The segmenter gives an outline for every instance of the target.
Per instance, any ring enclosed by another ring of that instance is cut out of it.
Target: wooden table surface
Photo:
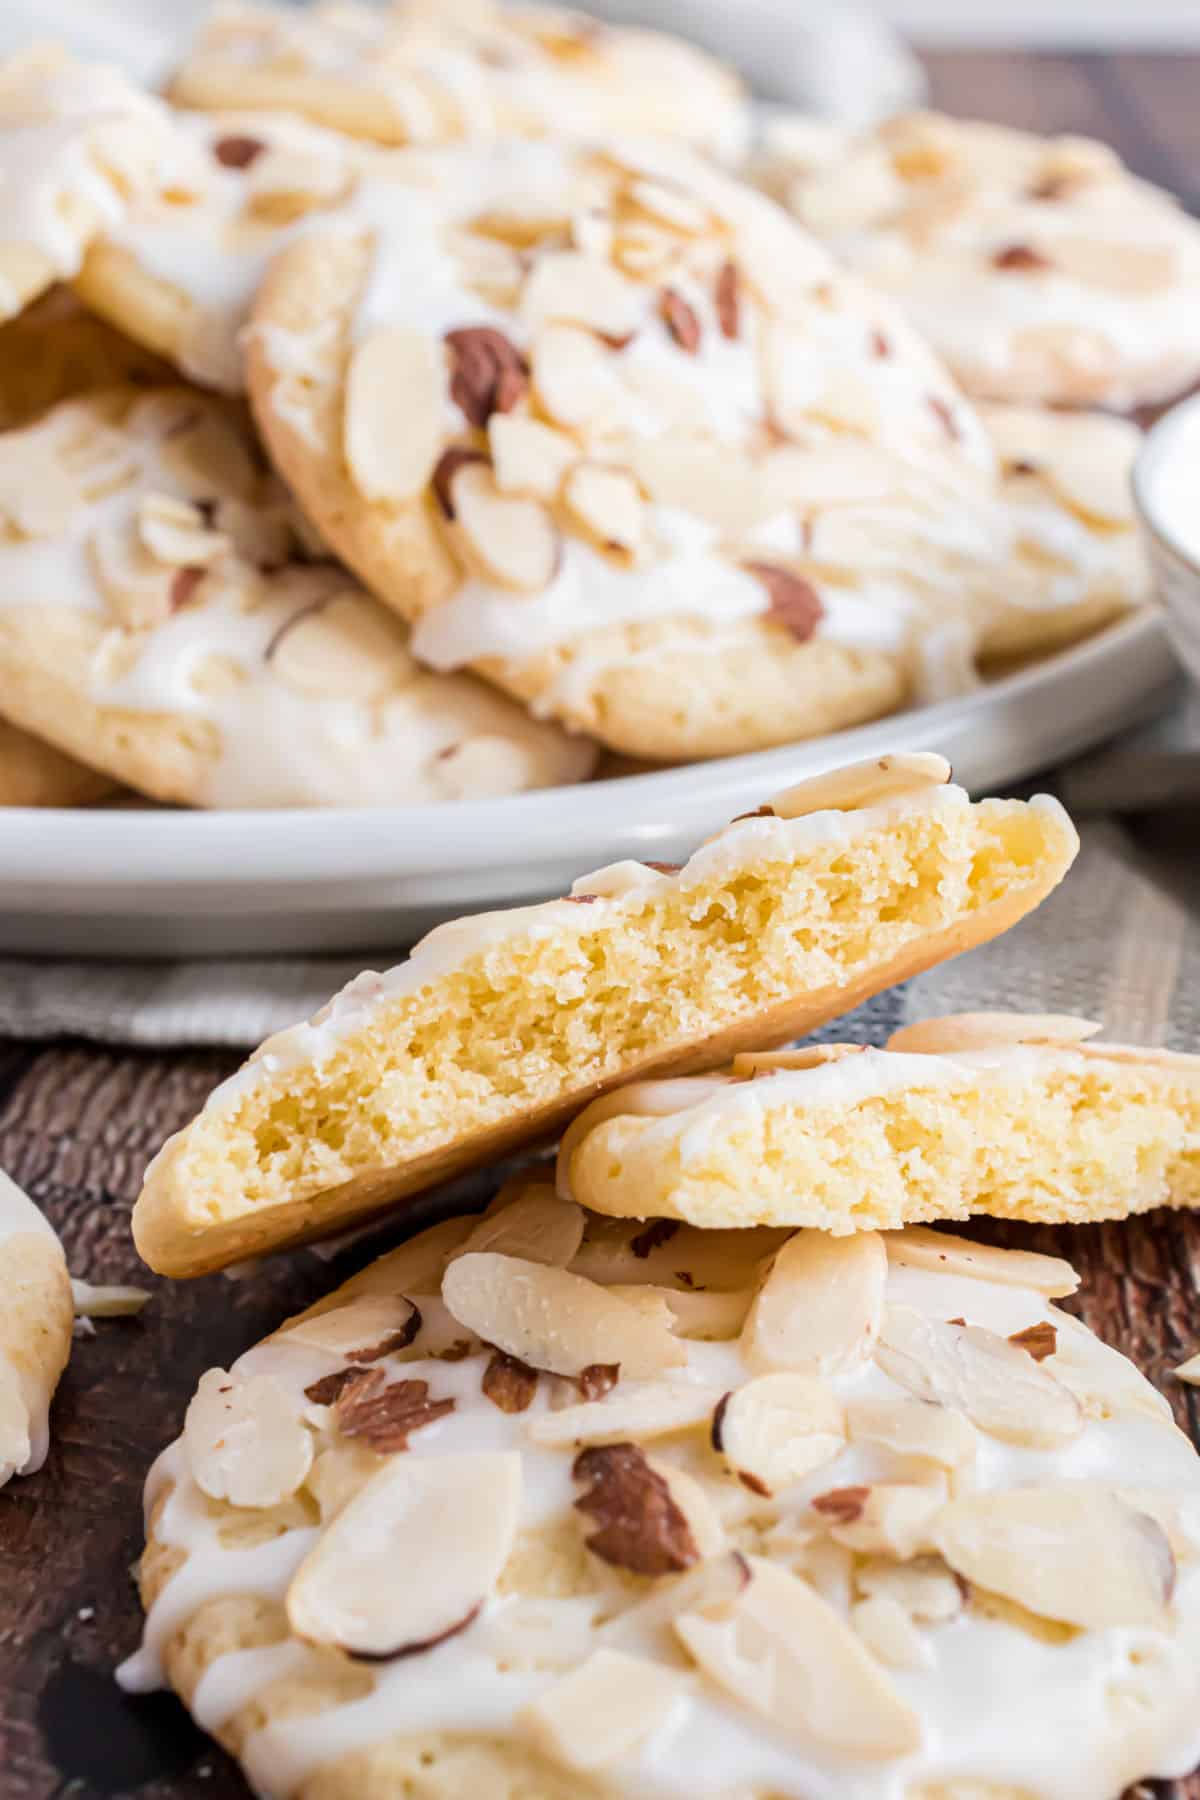
[[[132,1249],[127,1222],[146,1161],[164,1137],[187,1120],[236,1059],[216,1053],[138,1054],[74,1044],[45,1046],[0,1041],[0,1161],[46,1210],[63,1237],[73,1271],[95,1282],[143,1281],[154,1295],[142,1319],[98,1323],[95,1338],[78,1341],[54,1410],[54,1445],[46,1470],[0,1495],[0,1800],[131,1795],[160,1800],[246,1800],[247,1790],[230,1762],[192,1727],[173,1698],[126,1702],[110,1679],[113,1664],[136,1645],[140,1616],[129,1571],[141,1545],[140,1488],[149,1461],[176,1432],[200,1372],[228,1361],[350,1269],[339,1263],[332,1274],[311,1255],[278,1260],[253,1281],[206,1280],[173,1286],[145,1275]],[[1111,140],[1141,174],[1169,186],[1200,211],[1200,57],[960,54],[929,57],[935,102],[949,109],[1039,129],[1093,134]],[[1198,1396],[1163,1377],[1200,1339],[1200,1220],[1159,1215],[1124,1227],[1028,1232],[1021,1239],[1070,1257],[1085,1274],[1081,1314],[1164,1385],[1181,1421],[1200,1440]],[[1200,1800],[1199,1779],[1159,1789],[1176,1800]]]

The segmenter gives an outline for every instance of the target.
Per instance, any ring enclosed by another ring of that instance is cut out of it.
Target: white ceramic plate
[[[975,791],[1003,786],[1060,760],[1145,717],[1164,702],[1176,672],[1159,615],[1149,611],[1119,624],[1082,645],[963,698],[904,714],[812,743],[580,787],[432,808],[237,813],[0,810],[0,951],[116,957],[400,949],[445,916],[561,894],[578,874],[623,856],[669,860],[686,855],[706,833],[793,781],[840,763],[897,749],[938,749],[951,759],[960,782]]]

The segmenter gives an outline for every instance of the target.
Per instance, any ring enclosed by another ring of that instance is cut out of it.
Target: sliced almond
[[[100,1318],[136,1316],[142,1312],[151,1298],[150,1291],[140,1287],[115,1284],[94,1285],[84,1280],[72,1279],[71,1283],[74,1312],[77,1317]]]
[[[1172,1370],[1174,1377],[1186,1384],[1200,1386],[1200,1351]]]
[[[931,753],[914,753],[882,756],[811,777],[771,797],[770,808],[780,818],[791,819],[826,810],[856,810],[869,807],[899,794],[920,792],[949,782],[952,774],[950,764],[942,756]]]
[[[344,423],[345,457],[358,490],[368,501],[404,501],[420,495],[431,475],[445,436],[446,378],[440,350],[426,334],[401,327],[388,327],[376,331],[354,350],[347,376]]]
[[[1000,1248],[920,1226],[910,1226],[902,1230],[882,1233],[889,1264],[898,1267],[914,1267],[1010,1286],[1026,1287],[1055,1299],[1076,1292],[1081,1278],[1065,1260],[1033,1252]]]
[[[520,414],[494,413],[489,421],[488,436],[496,484],[502,493],[551,502],[556,498],[565,473],[579,453],[572,440],[552,427]]]
[[[391,1458],[339,1512],[299,1568],[287,1592],[286,1607],[291,1630],[305,1642],[334,1646],[352,1655],[381,1661],[427,1649],[468,1626],[490,1595],[515,1542],[521,1499],[521,1458],[515,1451]]]
[[[1083,1413],[1074,1395],[1045,1367],[1004,1338],[982,1327],[941,1322],[905,1306],[891,1305],[886,1310],[875,1354],[878,1365],[895,1381],[919,1398],[961,1410],[984,1432],[1005,1442],[1049,1450],[1073,1441],[1083,1429]]]
[[[648,1236],[648,1228],[632,1222],[591,1215],[587,1218],[584,1241],[573,1265],[574,1271],[603,1284],[646,1282],[657,1284],[671,1280],[692,1291],[744,1290],[759,1279],[764,1261],[792,1234],[785,1228],[763,1227],[705,1230],[671,1221],[663,1222],[676,1229]]]
[[[519,1714],[515,1725],[546,1755],[565,1768],[585,1773],[601,1769],[636,1751],[639,1745],[667,1724],[672,1707],[684,1690],[684,1676],[664,1665],[605,1647],[594,1651],[582,1665],[560,1679]]]
[[[453,1257],[490,1251],[554,1267],[565,1267],[575,1256],[582,1241],[585,1220],[582,1209],[573,1202],[560,1200],[548,1185],[521,1195],[504,1208],[481,1219]]]
[[[607,550],[635,552],[642,543],[645,526],[644,508],[636,483],[624,471],[581,462],[571,470],[564,485],[564,501],[569,513]]]
[[[535,334],[548,324],[567,324],[584,327],[596,333],[618,339],[636,330],[646,309],[642,290],[609,263],[576,251],[562,251],[541,256],[526,283],[521,302],[521,313],[531,334]]]
[[[529,1421],[527,1430],[530,1440],[542,1446],[560,1446],[615,1443],[628,1439],[644,1442],[686,1430],[707,1429],[721,1396],[720,1390],[706,1384],[663,1381],[621,1382],[608,1398],[537,1415]]]
[[[751,1580],[733,1600],[681,1615],[674,1620],[675,1633],[705,1673],[750,1710],[768,1718],[783,1730],[860,1759],[879,1760],[909,1755],[921,1746],[921,1723],[843,1619],[802,1580],[767,1562],[751,1559]]]
[[[633,204],[653,218],[687,235],[702,237],[713,229],[713,217],[704,205],[682,187],[661,179],[642,177],[631,182],[628,197]]]
[[[997,1012],[978,1012],[918,1021],[899,1029],[888,1041],[888,1050],[909,1053],[952,1054],[956,1052],[1007,1045],[1073,1045],[1094,1036],[1102,1027],[1098,1023],[1066,1015],[1027,1015]]]
[[[454,480],[454,505],[458,531],[489,577],[520,591],[541,590],[551,582],[558,566],[561,545],[549,515],[537,501],[508,497],[499,490],[493,472],[483,464],[471,463],[460,468]]]
[[[858,1554],[893,1556],[902,1561],[933,1548],[932,1527],[946,1500],[945,1482],[924,1485],[909,1483],[882,1483],[839,1489],[813,1498],[812,1509],[826,1521],[833,1539]]]
[[[1122,242],[1119,253],[1114,255],[1112,240],[1100,236],[1090,239],[1074,234],[1045,239],[1045,251],[1054,268],[1090,287],[1097,287],[1106,292],[1139,297],[1165,293],[1179,279],[1179,258],[1173,246]]]
[[[719,1555],[726,1547],[725,1533],[716,1509],[703,1483],[685,1470],[662,1456],[647,1453],[646,1462],[649,1469],[663,1481],[671,1501],[685,1521],[692,1540],[702,1558],[710,1559]]]
[[[231,548],[230,539],[222,532],[212,529],[199,509],[189,502],[167,495],[151,492],[140,501],[137,514],[137,528],[142,544],[158,561],[174,566],[207,566]]]
[[[404,629],[399,620],[362,594],[347,590],[300,611],[280,629],[266,656],[272,672],[298,694],[365,702],[376,701],[408,685],[416,676],[416,666],[408,653]]]
[[[617,425],[623,412],[621,389],[612,368],[612,352],[591,334],[574,326],[554,325],[541,331],[532,349],[532,371],[536,395],[549,418],[568,430]]]
[[[950,1471],[973,1464],[977,1450],[976,1432],[964,1413],[922,1400],[863,1397],[849,1400],[846,1407],[846,1426],[850,1441],[878,1444],[900,1456],[922,1458]]]
[[[623,1375],[637,1380],[685,1363],[686,1352],[671,1332],[595,1283],[568,1271],[497,1253],[485,1252],[462,1256],[447,1269],[443,1283],[443,1301],[455,1318],[470,1331],[536,1369],[574,1377],[593,1364],[619,1361]]]
[[[649,498],[662,506],[679,508],[706,522],[725,537],[743,538],[781,509],[758,462],[732,444],[716,444],[697,437],[681,441],[677,433],[647,438],[635,438],[622,448],[624,458]]]
[[[856,1044],[826,1044],[769,1052],[748,1052],[736,1054],[730,1065],[731,1074],[741,1077],[775,1073],[781,1071],[802,1071],[845,1060],[862,1052],[867,1047]]]
[[[727,1341],[738,1336],[744,1325],[753,1296],[749,1289],[734,1292],[698,1291],[683,1289],[661,1289],[672,1316],[672,1328],[680,1337],[704,1341]]]
[[[793,1370],[827,1376],[856,1367],[871,1356],[883,1314],[888,1263],[881,1236],[873,1230],[838,1238],[815,1230],[803,1230],[781,1247],[751,1306],[741,1341],[750,1366],[758,1370]]]
[[[964,1586],[939,1556],[925,1556],[898,1563],[890,1558],[873,1558],[861,1562],[856,1569],[855,1580],[858,1590],[867,1597],[886,1596],[901,1607],[910,1617],[925,1623],[942,1623],[958,1616],[964,1606]]]
[[[92,575],[114,618],[127,632],[147,629],[159,624],[169,617],[173,609],[174,580],[187,571],[175,571],[152,556],[128,524],[100,528],[88,539],[86,552]]]
[[[336,1309],[283,1328],[276,1336],[276,1341],[296,1342],[325,1350],[354,1362],[370,1362],[410,1344],[421,1326],[421,1314],[413,1302],[402,1296],[364,1296]]]
[[[290,1497],[305,1480],[313,1459],[313,1437],[302,1420],[296,1396],[267,1375],[244,1377],[217,1368],[204,1373],[186,1413],[183,1438],[192,1475],[205,1494],[241,1507],[269,1508]]]
[[[642,1648],[659,1633],[669,1633],[675,1617],[682,1613],[703,1612],[732,1601],[746,1586],[750,1578],[749,1563],[740,1552],[727,1550],[719,1555],[701,1562],[682,1573],[657,1580],[645,1597],[603,1624],[599,1629],[600,1642],[616,1647],[627,1646]],[[666,1647],[675,1652],[674,1636],[668,1636]]]
[[[855,1604],[851,1612],[851,1622],[856,1633],[870,1652],[886,1666],[903,1670],[916,1670],[931,1667],[933,1660],[932,1651],[916,1627],[909,1613],[887,1594],[879,1594]]]
[[[1019,481],[1033,473],[1042,479],[1064,504],[1086,520],[1110,525],[1128,523],[1132,513],[1130,473],[1138,452],[1140,433],[1132,421],[1093,414],[1082,415],[1058,414],[1022,407],[998,406],[984,409],[984,423],[1004,467]],[[1009,492],[1019,500],[1019,489],[1010,486]]]
[[[1174,1579],[1174,1561],[1166,1535],[1156,1522],[1092,1483],[981,1492],[960,1497],[946,1506],[935,1528],[936,1544],[949,1566],[972,1583],[1014,1601],[1039,1616],[1087,1629],[1130,1627],[1163,1628]]]
[[[756,1378],[725,1396],[712,1415],[712,1447],[724,1458],[732,1473],[758,1494],[769,1495],[798,1481],[838,1456],[845,1447],[845,1414],[841,1403],[824,1381],[810,1375],[781,1372]]]
[[[383,1465],[383,1457],[367,1447],[351,1443],[337,1443],[316,1456],[306,1482],[307,1487],[317,1501],[323,1525],[327,1525],[358,1493]]]

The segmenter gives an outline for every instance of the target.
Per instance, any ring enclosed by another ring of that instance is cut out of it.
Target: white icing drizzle
[[[965,790],[949,784],[904,794],[881,804],[852,811],[822,811],[791,820],[762,816],[734,821],[694,853],[676,876],[665,876],[643,864],[626,864],[627,880],[615,896],[604,893],[610,870],[596,872],[601,898],[583,906],[566,899],[461,918],[436,927],[412,949],[407,959],[386,972],[364,971],[335,995],[312,1019],[268,1038],[242,1067],[212,1091],[203,1110],[226,1111],[235,1107],[251,1087],[306,1065],[320,1066],[343,1039],[368,1025],[372,1014],[395,998],[430,986],[491,945],[524,935],[534,941],[567,930],[575,935],[610,930],[669,884],[683,892],[734,881],[742,870],[760,863],[799,860],[830,847],[846,847],[890,827],[897,818],[962,811],[971,805]],[[593,876],[588,873],[572,884],[574,896],[590,894]],[[1058,802],[1041,795],[1031,804],[1059,811]]]
[[[77,274],[89,237],[123,217],[130,195],[144,191],[153,179],[169,138],[168,113],[161,103],[135,89],[117,70],[100,65],[75,65],[59,52],[42,49],[10,61],[0,73],[0,244],[40,252],[58,277]],[[24,297],[6,281],[0,280],[0,311],[15,311]]]
[[[793,1800],[898,1800],[924,1784],[961,1782],[1016,1788],[1045,1800],[1097,1800],[1142,1775],[1181,1776],[1200,1755],[1200,1571],[1194,1546],[1180,1570],[1167,1628],[1084,1630],[1065,1641],[1045,1642],[1011,1623],[967,1610],[946,1624],[921,1630],[929,1654],[923,1667],[888,1674],[922,1722],[921,1746],[910,1756],[879,1762],[834,1753],[797,1734],[784,1734],[720,1695],[648,1629],[626,1625],[621,1647],[680,1669],[681,1699],[641,1747],[604,1772],[614,1792],[677,1800],[766,1792]],[[596,1643],[585,1596],[531,1600],[492,1597],[469,1628],[427,1653],[373,1668],[371,1692],[313,1715],[282,1720],[253,1734],[240,1752],[250,1780],[266,1800],[283,1800],[319,1768],[395,1735],[505,1735],[519,1710],[558,1678],[548,1667],[498,1667],[510,1627],[532,1605],[542,1632],[557,1629],[573,1663]],[[977,1485],[983,1489],[1087,1480],[1161,1491],[1164,1503],[1193,1518],[1200,1498],[1200,1463],[1153,1389],[1122,1359],[1028,1288],[892,1265],[887,1300],[939,1320],[959,1316],[1005,1336],[1047,1320],[1058,1327],[1075,1373],[1113,1401],[1106,1417],[1090,1417],[1079,1436],[1056,1450],[1034,1450],[978,1434]],[[246,1552],[223,1548],[177,1444],[165,1463],[175,1485],[159,1516],[158,1535],[188,1555],[149,1611],[146,1635],[151,1654],[121,1671],[124,1686],[146,1686],[159,1650],[204,1598],[239,1591],[282,1601],[292,1569],[315,1533],[302,1529]],[[548,1408],[545,1381],[523,1415],[501,1414],[480,1391],[486,1353],[459,1361],[381,1362],[388,1376],[428,1380],[432,1396],[455,1395],[456,1412],[415,1434],[407,1455],[502,1447],[529,1449],[526,1426]],[[223,1721],[295,1666],[277,1646],[217,1658],[202,1678],[200,1711]],[[853,1442],[835,1460],[775,1498],[788,1511],[829,1488],[903,1477],[905,1465],[882,1447]],[[525,1524],[569,1510],[571,1447],[529,1459]],[[678,1381],[734,1386],[746,1378],[737,1343],[689,1343]],[[235,1373],[268,1371],[285,1385],[303,1380],[313,1364],[282,1336],[261,1345],[235,1365]],[[831,1378],[840,1399],[894,1397],[902,1392],[876,1363]],[[655,1449],[672,1461],[668,1439]]]
[[[182,796],[200,804],[229,807],[422,803],[517,790],[585,776],[595,759],[591,746],[529,719],[522,708],[470,678],[429,675],[414,663],[400,622],[334,567],[293,562],[263,573],[232,544],[211,565],[197,592],[124,631],[112,625],[99,637],[88,673],[87,698],[97,706],[206,722],[215,728],[215,752],[200,791]],[[139,511],[149,496],[236,504],[237,484],[172,463],[169,452],[188,423],[221,417],[206,397],[174,389],[135,399],[122,411],[88,400],[64,404],[28,430],[9,438],[6,463],[0,470],[0,506],[39,534],[0,542],[0,609],[42,607],[104,617],[110,606],[97,570],[97,544],[131,545],[119,553],[136,573]],[[251,513],[268,534],[262,558],[296,554],[281,491],[261,482]],[[48,523],[24,515],[31,470],[42,464],[57,481],[77,482],[68,505]],[[289,674],[289,634],[317,629],[326,634],[320,648]],[[174,569],[161,568],[161,595],[167,596]],[[245,454],[235,437],[230,453]]]

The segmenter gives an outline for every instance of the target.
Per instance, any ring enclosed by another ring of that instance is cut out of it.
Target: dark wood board
[[[166,1697],[127,1703],[111,1681],[111,1668],[136,1645],[140,1617],[129,1569],[141,1545],[140,1489],[149,1461],[176,1432],[199,1373],[230,1359],[353,1267],[350,1257],[330,1269],[309,1254],[277,1260],[252,1281],[213,1279],[175,1286],[145,1275],[132,1248],[127,1221],[145,1163],[164,1136],[184,1123],[236,1059],[212,1053],[140,1054],[76,1045],[45,1047],[0,1042],[0,1163],[35,1196],[61,1232],[74,1270],[94,1281],[142,1281],[154,1294],[141,1320],[99,1322],[95,1338],[78,1341],[54,1411],[54,1448],[41,1476],[9,1485],[0,1501],[0,1800],[87,1800],[130,1795],[142,1800],[246,1800],[247,1790],[229,1760],[190,1726],[177,1703]],[[1075,57],[970,53],[929,57],[935,102],[952,110],[1043,129],[1091,132],[1111,140],[1140,172],[1200,204],[1200,57]],[[1200,1218],[1160,1215],[1119,1227],[1011,1233],[1009,1237],[1068,1256],[1085,1275],[1081,1314],[1161,1383],[1182,1423],[1200,1442],[1200,1396],[1166,1379],[1167,1370],[1200,1343]],[[1200,1800],[1199,1780],[1161,1788],[1175,1800]]]

